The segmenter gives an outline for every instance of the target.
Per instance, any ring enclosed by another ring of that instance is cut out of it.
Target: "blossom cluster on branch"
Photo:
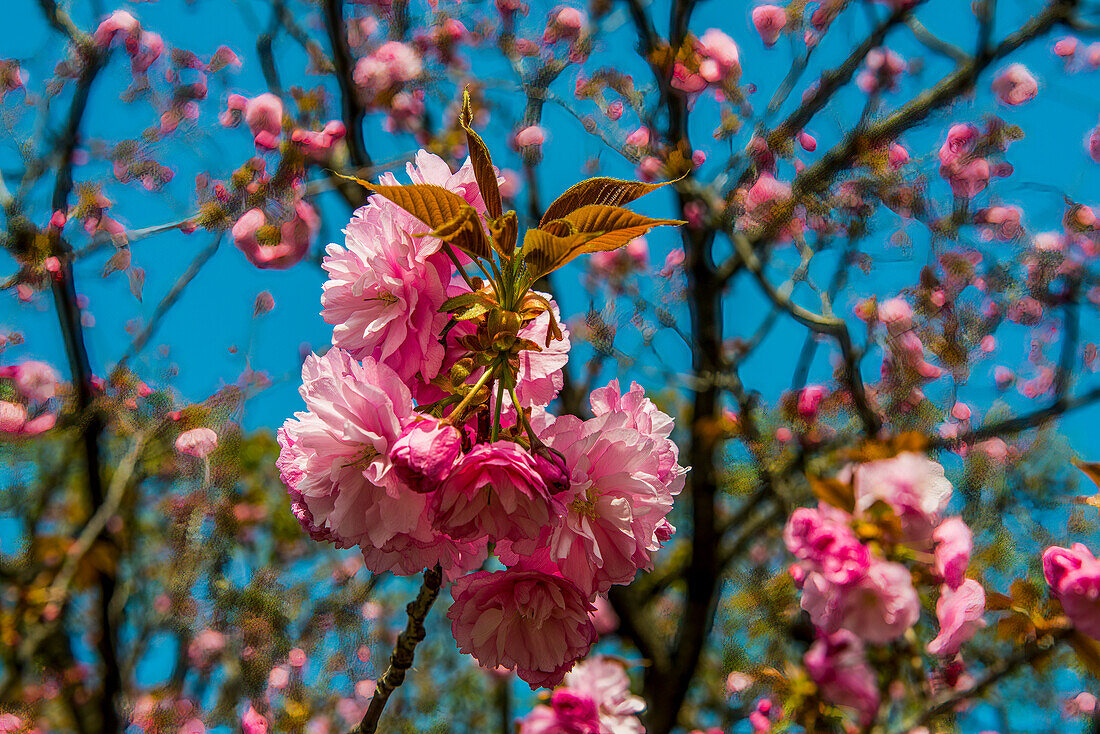
[[[512,668],[533,687],[555,685],[593,643],[597,635],[591,617],[595,596],[651,567],[654,555],[675,531],[665,518],[685,481],[669,419],[636,384],[624,392],[616,379],[591,394],[591,420],[546,411],[562,386],[570,340],[553,299],[532,289],[532,282],[580,254],[618,249],[653,226],[671,223],[592,201],[629,201],[654,187],[602,178],[579,184],[550,206],[538,229],[529,230],[520,249],[515,212],[502,212],[498,175],[477,135],[468,126],[472,158],[455,173],[439,158],[421,150],[406,171],[413,183],[402,187],[392,175],[368,187],[375,194],[348,224],[345,244],[328,246],[322,315],[333,327],[333,348],[305,359],[301,394],[307,406],[279,430],[279,467],[300,524],[316,539],[361,548],[368,569],[410,575],[438,565],[452,585],[451,628],[461,651],[472,654],[485,668]],[[504,570],[478,570],[494,554]]]

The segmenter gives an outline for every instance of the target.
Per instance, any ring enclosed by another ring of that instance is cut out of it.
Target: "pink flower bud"
[[[775,5],[763,5],[754,9],[752,13],[752,21],[766,47],[770,47],[775,44],[787,22],[786,10]]]
[[[461,454],[461,435],[454,426],[444,424],[433,418],[427,418],[408,425],[390,449],[390,456],[396,476],[412,490],[423,493],[436,489],[448,475]]]
[[[533,146],[539,146],[543,144],[546,138],[545,131],[540,126],[534,125],[522,129],[515,134],[515,144],[520,147]]]

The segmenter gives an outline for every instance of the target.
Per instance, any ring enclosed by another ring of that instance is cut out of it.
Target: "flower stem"
[[[504,380],[499,380],[497,385],[496,396],[495,414],[491,430],[491,441],[496,441],[499,432],[501,421],[502,406],[504,390]]]
[[[472,401],[480,389],[492,379],[499,364],[495,362],[489,366],[463,399],[448,416],[448,421],[453,417],[457,420],[462,420],[462,414]]]
[[[423,583],[415,599],[406,606],[408,617],[406,627],[399,635],[386,670],[378,680],[376,689],[365,714],[359,725],[349,734],[375,734],[381,715],[390,695],[403,683],[407,670],[412,666],[416,645],[426,637],[424,622],[439,593],[442,581],[442,572],[438,563],[434,568],[425,570]]]

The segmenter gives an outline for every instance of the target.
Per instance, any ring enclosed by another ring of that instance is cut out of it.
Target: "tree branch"
[[[405,629],[399,635],[386,670],[378,680],[376,689],[365,714],[359,725],[351,734],[372,734],[376,732],[380,717],[391,694],[403,683],[407,670],[412,666],[416,646],[426,635],[424,621],[439,593],[442,580],[441,566],[437,565],[432,569],[424,571],[424,580],[416,599],[408,604],[406,608],[408,619]]]

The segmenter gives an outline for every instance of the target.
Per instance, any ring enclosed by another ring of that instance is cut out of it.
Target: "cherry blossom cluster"
[[[630,693],[630,682],[622,661],[602,655],[596,655],[576,665],[564,678],[563,683],[552,692],[548,703],[538,705],[517,723],[519,734],[558,734],[562,732],[581,734],[641,734],[645,731],[636,715],[645,708],[644,700]]]
[[[301,392],[306,407],[277,432],[282,450],[278,465],[298,520],[314,539],[361,548],[368,569],[408,576],[438,565],[452,585],[453,605],[448,613],[457,645],[487,668],[513,668],[532,686],[554,686],[593,643],[597,634],[590,615],[597,595],[651,567],[653,555],[675,531],[665,518],[685,481],[669,419],[635,384],[624,392],[616,379],[590,396],[591,419],[552,415],[546,409],[561,388],[570,342],[556,305],[545,293],[509,294],[507,281],[473,279],[466,272],[471,260],[392,200],[376,194],[349,222],[344,245],[329,245],[323,264],[329,276],[322,293],[323,316],[333,327],[332,349],[305,359]],[[414,185],[438,187],[489,220],[487,205],[470,161],[455,173],[439,158],[422,150],[406,170]],[[514,311],[484,305],[511,297],[518,301]],[[387,174],[375,191],[396,191],[397,179]],[[480,570],[494,554],[504,570]]]
[[[963,646],[984,625],[985,591],[978,581],[966,578],[972,546],[971,531],[959,517],[942,517],[953,491],[941,465],[920,453],[906,451],[891,457],[854,465],[838,480],[850,488],[853,500],[851,512],[823,502],[816,508],[800,508],[790,516],[783,535],[787,547],[799,560],[790,570],[802,591],[801,604],[815,627],[817,639],[805,656],[806,669],[826,700],[855,708],[866,725],[878,711],[879,695],[875,674],[866,661],[864,645],[885,645],[901,637],[918,621],[921,608],[911,569],[902,561],[917,562],[920,573],[941,583],[935,613],[940,626],[939,635],[926,645],[929,653],[951,661]]]

